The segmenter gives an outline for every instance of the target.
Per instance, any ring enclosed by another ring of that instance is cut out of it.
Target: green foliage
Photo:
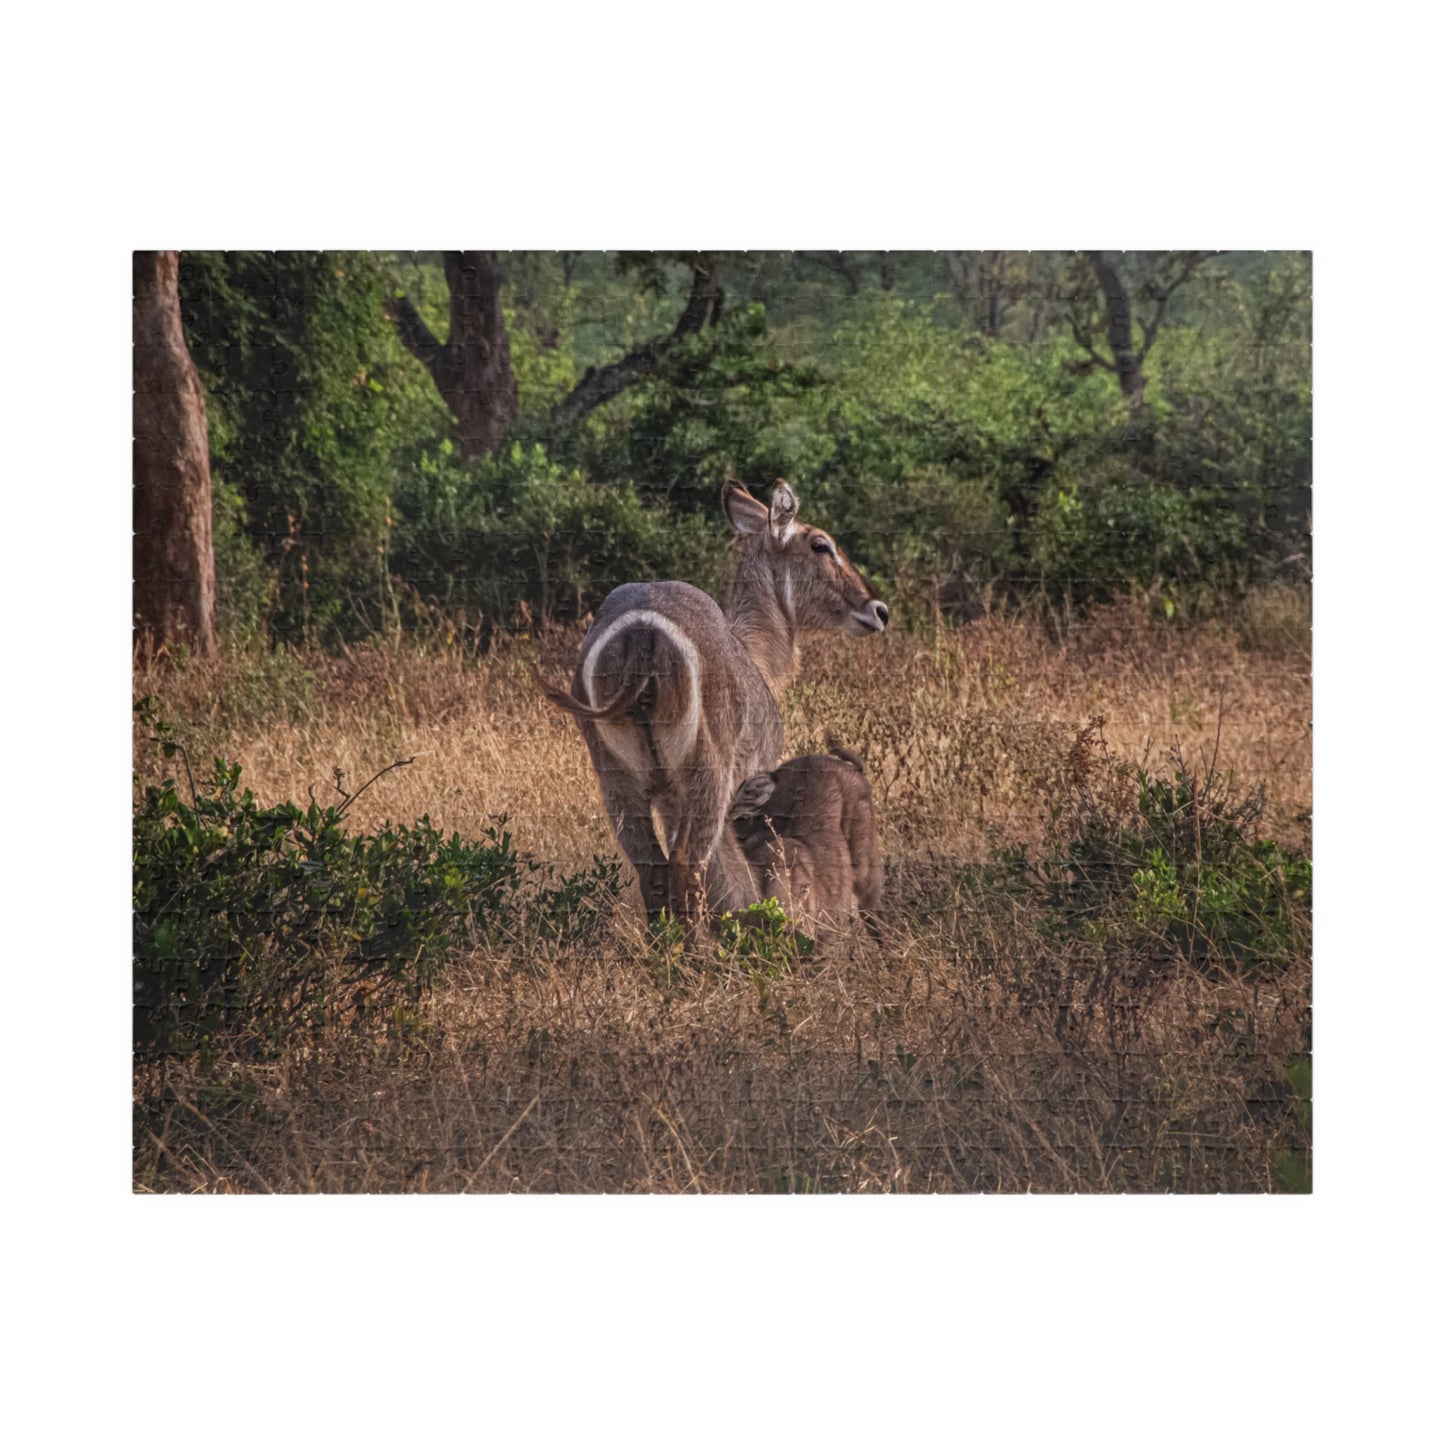
[[[875,505],[872,553],[880,571],[891,579],[891,603],[907,621],[932,622],[936,615],[968,616],[1010,576],[1016,564],[1016,533],[1011,516],[994,483],[984,478],[960,476],[943,466],[929,464],[900,478],[896,484],[880,492]]]
[[[213,456],[220,620],[224,630],[331,641],[409,622],[398,596],[481,610],[494,623],[582,615],[617,581],[671,575],[721,593],[727,577],[727,537],[716,511],[720,482],[734,475],[760,491],[781,475],[799,487],[808,518],[828,527],[893,600],[899,620],[966,616],[1038,593],[1083,605],[1134,589],[1153,588],[1165,611],[1277,581],[1295,585],[1308,576],[1312,414],[1309,257],[1291,252],[1213,261],[1174,297],[1146,360],[1144,402],[1133,406],[1074,340],[1060,298],[1093,274],[1069,255],[989,253],[958,271],[941,258],[857,252],[842,258],[852,282],[820,252],[713,256],[727,301],[720,321],[668,347],[661,366],[570,427],[556,428],[553,411],[587,371],[671,332],[688,287],[687,253],[505,253],[503,301],[520,407],[512,437],[495,458],[462,463],[454,423],[423,365],[403,351],[385,310],[403,289],[438,336],[447,336],[449,299],[439,259],[344,253],[184,253],[182,318],[207,390]],[[1146,283],[1131,261],[1120,274],[1137,289]]]
[[[1084,439],[1105,435],[1124,415],[1119,399],[1100,375],[1080,373],[1065,343],[1024,347],[980,341],[939,327],[927,309],[879,296],[860,318],[841,327],[833,342],[839,372],[835,421],[842,474],[851,486],[890,481],[929,464],[991,479],[1001,495],[1030,494],[1058,456]]]
[[[1030,534],[1031,558],[1039,585],[1052,595],[1083,602],[1106,600],[1137,585],[1162,584],[1166,611],[1171,611],[1175,600],[1203,586],[1228,590],[1249,575],[1253,552],[1247,528],[1220,487],[1181,488],[1153,481],[1148,472],[1118,460],[1096,471],[1067,468],[1041,500]]]
[[[1312,1061],[1308,1055],[1294,1058],[1285,1067],[1285,1076],[1294,1093],[1296,1122],[1303,1141],[1303,1148],[1293,1148],[1284,1143],[1276,1147],[1272,1155],[1272,1163],[1280,1181],[1288,1192],[1305,1194],[1312,1193],[1312,1166],[1310,1152],[1312,1140]]]
[[[777,898],[768,898],[739,910],[723,914],[718,924],[717,962],[741,967],[748,974],[773,979],[782,977],[800,962],[812,956],[816,945],[811,938],[799,932],[787,917]]]
[[[542,864],[518,851],[502,817],[479,843],[441,834],[426,816],[412,826],[387,824],[374,834],[348,832],[344,817],[357,792],[334,806],[280,804],[266,809],[240,784],[241,766],[217,758],[210,775],[195,785],[188,758],[146,698],[135,709],[169,757],[182,757],[188,781],[188,801],[174,777],[139,791],[133,829],[134,1035],[138,1058],[208,1051],[222,1034],[235,1046],[266,1053],[344,1025],[404,1024],[457,945],[524,931],[561,942],[594,935],[609,915],[621,886],[617,864],[599,860],[592,869],[538,890],[525,885],[547,877]]]
[[[414,475],[399,489],[394,564],[428,602],[437,606],[476,608],[493,621],[508,624],[521,613],[545,622],[579,616],[617,583],[647,577],[677,575],[679,556],[688,556],[687,575],[707,574],[703,581],[721,578],[727,543],[715,519],[678,518],[659,505],[648,505],[628,482],[604,486],[587,480],[583,472],[552,461],[540,443],[527,445],[517,441],[498,456],[464,461],[448,443],[420,458]]]
[[[267,566],[262,552],[250,536],[245,498],[239,489],[217,474],[212,483],[212,532],[216,585],[215,624],[221,636],[233,640],[264,636],[277,599],[277,576]]]
[[[1163,934],[1192,962],[1218,964],[1244,971],[1265,971],[1282,966],[1305,948],[1303,926],[1311,896],[1312,874],[1310,861],[1267,840],[1241,841],[1227,857],[1202,862],[1173,860],[1160,848],[1149,848],[1131,879],[1135,892],[1133,917],[1139,927]]]
[[[774,996],[769,984],[788,975],[799,963],[813,956],[816,943],[793,926],[775,897],[723,914],[716,922],[716,935],[706,953],[690,951],[688,929],[682,920],[665,911],[658,919],[650,920],[646,966],[659,990],[668,997],[688,994],[706,970],[714,969],[740,973],[757,989],[759,1010],[786,1031],[786,1011]]]
[[[756,304],[727,315],[719,325],[689,337],[669,352],[662,370],[594,414],[570,441],[568,455],[594,477],[627,478],[648,501],[665,502],[674,512],[702,514],[717,528],[718,498],[723,481],[733,476],[767,485],[780,474],[797,479],[812,473],[826,445],[807,422],[809,400],[820,379],[814,369],[783,363],[769,337],[763,307]]]
[[[1308,255],[1277,253],[1269,265],[1242,282],[1213,288],[1195,326],[1166,327],[1150,357],[1151,399],[1160,421],[1160,447],[1175,482],[1193,490],[1214,490],[1247,530],[1252,577],[1267,579],[1282,571],[1288,579],[1304,576],[1310,549],[1312,446],[1311,264]]]
[[[529,904],[528,915],[531,931],[540,942],[560,945],[594,943],[599,941],[609,923],[614,905],[624,889],[622,866],[616,859],[594,857],[593,864],[579,873],[563,875],[555,885],[539,887]],[[529,871],[539,871],[529,860]]]
[[[1258,835],[1264,800],[1262,787],[1238,796],[1225,778],[1210,769],[1201,775],[1176,752],[1169,777],[1137,771],[1131,798],[1125,771],[1110,757],[1094,726],[1081,733],[1069,762],[1075,789],[1067,807],[1055,808],[1043,857],[1032,873],[1049,888],[1054,908],[1045,926],[1062,935],[1131,938],[1158,946],[1204,970],[1269,975],[1308,951],[1312,885],[1310,858]]]
[[[575,325],[580,289],[569,282],[551,253],[513,252],[499,256],[504,277],[503,304],[513,370],[518,389],[519,431],[526,433],[545,429],[552,408],[568,394],[581,377],[577,358]]]
[[[279,636],[329,637],[370,632],[381,622],[377,559],[385,544],[387,497],[411,467],[417,451],[448,431],[447,413],[429,377],[403,352],[384,311],[389,287],[379,258],[371,253],[184,252],[181,261],[181,307],[187,342],[205,384],[214,480],[220,483],[230,561],[241,573],[227,600],[242,624],[257,617],[256,557],[271,576],[268,625]],[[248,560],[235,542],[243,530],[255,557]]]

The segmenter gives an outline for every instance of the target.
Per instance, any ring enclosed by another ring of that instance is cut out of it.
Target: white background
[[[1441,570],[1438,237],[1424,210],[1440,179],[1430,44],[1405,5],[1379,3],[1340,19],[1301,4],[1010,6],[1007,22],[954,7],[568,5],[370,10],[168,4],[11,15],[5,94],[5,563],[12,658],[5,695],[6,1190],[7,1414],[20,1438],[391,1439],[832,1439],[1263,1440],[1403,1438],[1438,1367],[1439,928],[1435,581]],[[133,1198],[130,1192],[129,1012],[130,252],[135,247],[1312,248],[1316,265],[1316,1194],[1310,1198],[785,1199]]]

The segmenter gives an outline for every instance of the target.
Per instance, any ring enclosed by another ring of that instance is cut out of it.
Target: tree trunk
[[[407,297],[394,301],[392,315],[404,346],[426,365],[447,405],[459,423],[463,456],[489,455],[500,447],[517,416],[518,394],[511,362],[508,336],[500,300],[501,275],[495,251],[449,251],[442,254],[450,296],[450,329],[446,344],[440,344]]]
[[[944,256],[947,273],[953,290],[966,314],[984,337],[997,340],[1003,319],[1003,289],[1007,252],[945,252]]]
[[[133,256],[133,611],[136,630],[154,646],[182,641],[200,654],[215,650],[211,480],[204,394],[182,332],[178,283],[178,252],[137,252]]]
[[[1106,338],[1114,359],[1114,366],[1122,391],[1132,401],[1141,400],[1145,384],[1139,356],[1134,352],[1132,310],[1129,296],[1116,271],[1100,251],[1087,253],[1105,296]]]
[[[1002,322],[1002,295],[1005,267],[1005,252],[991,252],[983,270],[984,283],[983,333],[991,339],[998,339]]]

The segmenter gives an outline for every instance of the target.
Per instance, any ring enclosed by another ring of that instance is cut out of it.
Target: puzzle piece
[[[1298,253],[684,252],[136,253],[134,390],[136,1188],[145,1189],[656,1191],[1275,1191],[1311,1187],[1311,258]]]

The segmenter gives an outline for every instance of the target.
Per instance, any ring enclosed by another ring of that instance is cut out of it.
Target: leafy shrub
[[[1161,440],[1170,455],[1175,477],[1220,488],[1251,529],[1260,566],[1309,554],[1312,457],[1312,410],[1310,313],[1311,263],[1307,254],[1276,253],[1267,269],[1220,293],[1220,304],[1197,325],[1165,328],[1151,357],[1155,410],[1161,419]]]
[[[240,490],[217,475],[212,478],[212,530],[215,570],[215,625],[222,636],[233,641],[262,635],[277,601],[278,581],[276,574],[267,568],[262,552],[249,536],[246,502]]]
[[[1062,935],[1129,938],[1157,945],[1201,968],[1245,973],[1277,971],[1307,948],[1312,890],[1310,859],[1258,834],[1265,801],[1262,786],[1239,796],[1212,767],[1200,775],[1175,751],[1172,774],[1163,778],[1138,769],[1130,796],[1127,773],[1109,753],[1102,739],[1102,719],[1079,733],[1070,757],[1075,791],[1068,808],[1055,808],[1042,862],[1029,871],[1049,888],[1054,907],[1046,926]]]
[[[1070,473],[1044,497],[1029,535],[1032,559],[1039,583],[1048,593],[1080,602],[1104,601],[1137,585],[1164,584],[1166,598],[1198,585],[1227,590],[1248,575],[1252,555],[1247,527],[1218,488],[1179,488],[1153,481],[1148,475],[1118,464],[1103,475],[1086,478]]]
[[[1311,1147],[1312,1143],[1312,1060],[1307,1054],[1291,1059],[1284,1068],[1285,1078],[1293,1093],[1294,1121],[1298,1148],[1282,1142],[1272,1151],[1271,1162],[1280,1181],[1290,1193],[1312,1193]]]
[[[759,974],[768,978],[780,978],[800,961],[809,958],[814,952],[814,940],[798,931],[788,918],[777,898],[768,898],[736,911],[723,914],[718,923],[718,941],[715,955],[719,962],[738,965],[751,974]]]
[[[784,362],[769,335],[763,306],[754,304],[726,315],[720,324],[688,338],[669,352],[658,374],[594,414],[571,438],[558,439],[568,458],[595,479],[627,478],[641,495],[681,516],[697,514],[717,532],[719,491],[724,480],[734,476],[761,486],[780,476],[807,481],[833,448],[821,408],[820,376],[816,368]]]
[[[748,978],[758,990],[760,1011],[776,1017],[776,1004],[767,985],[782,978],[815,952],[814,940],[798,931],[774,897],[722,914],[707,950],[698,952],[689,947],[689,931],[682,920],[665,911],[649,924],[645,964],[657,987],[666,997],[687,995],[708,970],[736,971]]]
[[[448,608],[476,608],[495,623],[508,624],[520,615],[547,622],[580,616],[617,583],[640,578],[683,575],[706,582],[720,578],[727,543],[716,518],[682,518],[660,506],[648,506],[629,482],[595,485],[578,471],[551,460],[541,444],[515,442],[499,456],[463,461],[448,442],[424,458],[397,497],[399,517],[393,563],[429,603]]]
[[[882,571],[892,579],[892,601],[906,619],[924,623],[942,616],[958,617],[979,615],[995,586],[1013,570],[1016,533],[1008,509],[991,482],[956,475],[942,466],[928,465],[906,475],[880,498],[875,513],[877,551]]]
[[[349,834],[343,819],[357,793],[332,806],[283,804],[264,809],[240,782],[241,766],[216,758],[211,775],[196,786],[183,750],[143,698],[136,709],[168,753],[185,761],[190,802],[173,778],[143,788],[133,822],[134,1038],[139,1058],[207,1050],[221,1034],[263,1053],[336,1025],[405,1019],[443,968],[453,946],[525,929],[563,941],[595,934],[621,891],[617,864],[599,859],[591,870],[528,894],[524,885],[546,876],[542,865],[517,849],[502,817],[479,843],[441,834],[426,816],[411,826],[387,824],[374,834]]]

